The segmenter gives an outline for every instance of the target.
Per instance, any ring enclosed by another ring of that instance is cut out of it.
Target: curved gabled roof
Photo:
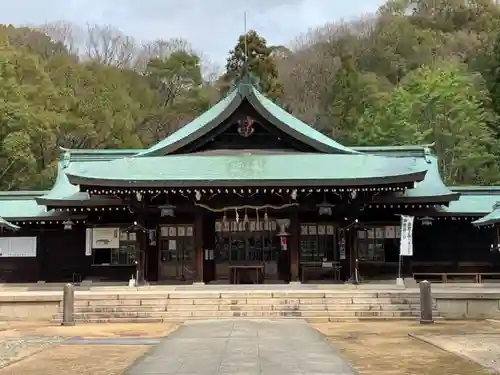
[[[66,220],[68,216],[68,213],[57,210],[47,210],[45,206],[41,205],[38,205],[35,199],[38,197],[48,193],[47,191],[9,191],[7,192],[0,192],[0,215],[4,220],[8,220],[11,222],[17,222],[23,220],[41,220],[45,221],[58,220]]]
[[[380,202],[403,203],[417,203],[421,202],[446,204],[451,201],[459,199],[460,193],[451,190],[443,181],[440,174],[438,166],[438,160],[436,156],[432,154],[431,149],[434,145],[415,146],[388,146],[366,147],[354,147],[355,150],[375,155],[385,156],[389,158],[415,158],[418,168],[427,170],[424,180],[416,183],[414,188],[408,189],[404,192],[396,192],[375,198],[375,200]]]
[[[493,225],[500,223],[500,208],[495,208],[492,212],[485,216],[471,223],[474,225],[480,227],[482,226]]]
[[[427,169],[416,166],[414,158],[390,158],[366,154],[340,155],[309,153],[281,153],[260,154],[247,150],[239,154],[221,155],[196,154],[161,156],[144,158],[138,157],[125,158],[112,161],[85,163],[69,167],[67,173],[69,181],[74,184],[92,186],[141,187],[154,186],[175,187],[188,186],[192,187],[211,186],[260,186],[264,184],[271,186],[294,186],[298,187],[317,186],[351,186],[400,184],[423,180]]]
[[[6,229],[14,231],[20,229],[20,227],[11,223],[7,221],[1,217],[0,218],[0,229]]]
[[[121,199],[112,197],[106,197],[92,196],[91,198],[87,192],[81,192],[78,185],[71,184],[67,177],[66,170],[62,162],[59,162],[56,180],[51,190],[46,194],[35,198],[37,204],[50,207],[65,206],[73,207],[76,206],[98,206],[102,205],[106,206],[115,205],[117,206],[122,205]]]
[[[170,154],[204,135],[215,128],[232,115],[245,98],[255,110],[270,123],[289,135],[303,142],[319,152],[341,154],[358,154],[359,152],[338,143],[295,117],[265,97],[253,85],[241,83],[234,89],[221,101],[201,115],[163,140],[143,151],[138,152],[135,156],[161,156]]]

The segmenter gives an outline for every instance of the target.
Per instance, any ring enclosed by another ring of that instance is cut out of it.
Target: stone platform
[[[210,290],[178,290],[161,293],[157,290],[115,293],[109,292],[78,294],[75,303],[76,319],[85,322],[112,322],[149,321],[156,322],[173,320],[178,321],[207,319],[262,318],[273,318],[306,319],[312,321],[334,321],[370,318],[375,319],[415,319],[420,315],[419,294],[412,292],[398,291],[326,290],[306,288],[256,289],[243,288],[223,291],[219,288]],[[63,317],[57,313],[54,318],[57,322]]]
[[[75,299],[75,316],[78,322],[152,322],[239,318],[272,318],[305,319],[316,322],[373,319],[418,319],[420,312],[420,298],[418,289],[397,287],[393,285],[362,285],[286,284],[282,285],[207,285],[151,286],[132,288],[125,286],[94,286],[86,291],[76,286]],[[434,316],[444,318],[467,319],[500,318],[500,289],[491,287],[437,285],[433,286]],[[42,288],[50,287],[54,290],[36,290],[36,286],[30,286],[31,290],[10,288],[0,288],[0,320],[47,320],[60,321],[62,310],[62,285],[46,285]]]

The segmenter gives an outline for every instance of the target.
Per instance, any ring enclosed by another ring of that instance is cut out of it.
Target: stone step
[[[110,294],[106,294],[96,292],[85,294],[75,294],[75,301],[90,301],[133,300],[172,300],[176,299],[185,300],[191,300],[258,299],[278,299],[282,300],[299,299],[329,299],[333,300],[352,299],[361,299],[384,300],[398,299],[419,300],[419,293],[377,292],[373,293],[347,292],[310,291],[308,292],[257,292],[229,292],[225,293],[197,292],[148,293],[140,292],[135,293],[133,292]]]
[[[312,323],[335,322],[346,322],[369,321],[418,321],[419,317],[411,316],[348,316],[326,317],[295,317],[283,316],[278,318],[268,317],[265,320],[296,319],[304,319],[304,320]],[[79,318],[75,319],[76,324],[95,323],[160,323],[169,322],[182,323],[187,320],[202,320],[207,319],[202,317],[191,317],[187,319],[165,317],[159,318],[140,318],[128,317],[124,318],[108,317],[103,318]],[[236,318],[234,317],[221,317],[213,318],[211,319],[224,320],[231,320]],[[51,323],[60,324],[62,320],[59,316],[58,318],[53,319]],[[438,316],[433,319],[439,321],[444,319]],[[247,317],[238,317],[241,319],[245,319]]]
[[[341,298],[337,297],[325,298],[321,297],[315,298],[243,298],[211,298],[195,299],[186,297],[181,299],[177,298],[173,299],[167,298],[142,298],[139,296],[135,298],[119,299],[94,298],[90,299],[75,299],[75,306],[124,305],[155,305],[182,304],[195,305],[218,304],[293,304],[297,303],[304,304],[313,304],[324,303],[328,304],[335,303],[349,303],[354,304],[359,303],[382,304],[401,304],[412,303],[410,304],[420,303],[420,298],[405,298],[395,297],[379,298],[352,296]]]
[[[355,317],[349,316],[341,317],[302,318],[290,317],[269,318],[265,318],[266,320],[301,319],[311,323],[342,322],[362,322],[371,321],[375,322],[379,321],[418,321],[419,318],[414,316],[406,317]],[[78,324],[118,323],[164,323],[166,322],[182,324],[187,319],[171,318],[166,317],[164,318],[110,318],[88,319],[76,319],[74,323]],[[224,320],[234,320],[234,317],[220,317],[211,319]],[[201,321],[206,318],[198,318],[194,317],[188,319],[191,321]],[[56,324],[60,324],[62,320],[53,320],[52,323]],[[440,317],[435,317],[434,321],[440,321],[444,319]],[[260,318],[252,318],[256,320]],[[241,319],[245,319],[243,316]]]
[[[408,316],[419,317],[419,311],[328,311],[324,310],[312,311],[279,311],[265,310],[263,311],[181,311],[149,312],[101,312],[75,313],[75,319],[86,320],[90,319],[127,318],[135,319],[140,318],[158,319],[171,318],[181,319],[183,320],[193,318],[227,318],[231,317],[236,318],[240,317],[253,318],[279,318],[284,317],[307,318],[327,318],[350,317],[410,317]],[[62,319],[62,314],[57,314],[53,317],[56,321]]]
[[[75,307],[75,313],[82,313],[94,312],[99,313],[126,312],[151,312],[174,311],[257,311],[261,310],[276,311],[315,311],[376,311],[420,311],[420,305],[393,305],[351,304],[334,304],[330,305],[324,304],[310,305],[298,304],[296,305],[196,305],[192,305],[136,306],[133,305],[99,306]],[[58,312],[62,312],[61,308]]]
[[[237,294],[230,297],[218,296],[193,296],[188,294],[180,298],[167,295],[163,296],[155,295],[127,294],[126,295],[112,296],[114,297],[103,295],[81,296],[76,296],[75,301],[109,301],[113,300],[117,301],[130,300],[173,300],[177,299],[194,301],[213,300],[254,299],[253,300],[285,300],[312,299],[345,300],[355,300],[364,299],[385,301],[396,300],[420,300],[420,295],[409,295],[405,296],[399,295],[386,295],[382,296],[362,295],[353,294],[341,295],[315,295],[287,296],[251,296],[243,294],[239,295]]]
[[[185,321],[185,319],[173,318],[163,317],[165,318],[115,318],[105,317],[107,318],[75,319],[76,324],[85,324],[114,323],[159,323],[170,322],[181,323]],[[409,317],[364,317],[341,316],[337,317],[307,318],[299,318],[312,323],[331,322],[346,322],[369,321],[417,321],[418,317],[411,316]],[[231,320],[235,317],[218,317],[218,320]],[[284,319],[297,319],[297,317],[280,317],[275,319],[279,320]],[[52,323],[57,324],[61,324],[61,318],[52,320]],[[203,320],[203,317],[192,317],[188,320]],[[436,322],[443,319],[439,317],[435,317]],[[273,318],[266,318],[267,321],[269,319],[273,320]]]

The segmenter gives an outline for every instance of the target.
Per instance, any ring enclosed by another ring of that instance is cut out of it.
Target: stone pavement
[[[322,335],[304,322],[299,320],[288,321],[282,320],[251,320],[239,321],[213,320],[201,322],[190,322],[171,334],[125,372],[125,375],[224,375],[291,375],[295,374],[314,375],[326,374],[335,375],[355,375],[356,373],[326,341]]]

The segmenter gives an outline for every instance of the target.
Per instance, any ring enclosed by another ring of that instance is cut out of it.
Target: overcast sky
[[[376,0],[223,0],[0,0],[0,23],[23,24],[38,24],[61,20],[65,20],[84,25],[87,23],[110,24],[141,40],[149,40],[163,38],[182,37],[190,41],[197,51],[201,51],[213,61],[224,62],[227,53],[235,43],[238,35],[243,33],[243,13],[247,10],[247,25],[249,29],[255,29],[268,40],[269,44],[286,44],[296,36],[310,29],[332,21],[350,18],[375,11],[384,1]]]

